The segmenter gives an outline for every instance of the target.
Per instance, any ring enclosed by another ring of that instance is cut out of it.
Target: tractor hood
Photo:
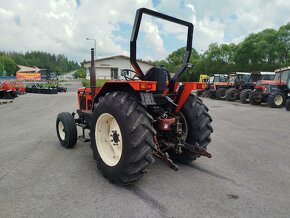
[[[277,80],[261,80],[257,82],[256,85],[259,85],[257,86],[262,85],[282,85],[286,84],[285,81]]]

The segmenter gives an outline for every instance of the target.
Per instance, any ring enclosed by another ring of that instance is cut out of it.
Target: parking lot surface
[[[158,159],[151,167],[150,172],[132,186],[122,187],[109,183],[97,169],[89,144],[79,141],[74,149],[65,149],[59,145],[55,129],[55,121],[58,113],[64,111],[72,112],[76,110],[77,100],[75,89],[80,84],[71,83],[69,91],[75,91],[53,95],[27,94],[16,98],[12,104],[0,105],[0,217],[290,217],[290,113],[284,109],[273,109],[263,106],[242,105],[238,102],[229,102],[204,99],[205,104],[209,107],[213,120],[214,132],[212,136],[212,142],[208,147],[208,151],[214,156],[210,159],[202,157],[190,165],[179,165],[179,171],[173,171]]]

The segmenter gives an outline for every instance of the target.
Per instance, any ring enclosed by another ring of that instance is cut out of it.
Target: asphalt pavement
[[[77,96],[75,90],[80,84],[74,81],[66,83],[69,92],[55,95],[27,94],[16,98],[13,103],[0,105],[0,217],[134,217],[267,217],[290,217],[290,113],[284,109],[272,109],[265,106],[244,105],[237,102],[229,102],[204,99],[205,104],[209,107],[213,120],[214,132],[212,136],[212,142],[208,147],[208,151],[214,156],[210,159],[202,157],[190,165],[179,165],[179,171],[173,171],[158,159],[150,168],[150,172],[132,186],[124,187],[109,183],[97,169],[89,144],[79,141],[74,149],[66,149],[60,146],[56,135],[55,122],[57,114],[64,111],[72,112],[76,110],[77,104]]]

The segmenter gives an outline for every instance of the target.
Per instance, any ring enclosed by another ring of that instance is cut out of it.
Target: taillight
[[[202,89],[202,84],[200,83],[197,84],[197,89]]]
[[[152,90],[153,86],[152,83],[140,83],[140,89],[143,90]]]

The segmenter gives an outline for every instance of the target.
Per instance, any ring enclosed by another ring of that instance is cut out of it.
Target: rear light
[[[200,83],[197,84],[197,89],[202,89],[202,84]]]
[[[140,83],[140,89],[143,90],[152,90],[153,86],[152,83]]]

